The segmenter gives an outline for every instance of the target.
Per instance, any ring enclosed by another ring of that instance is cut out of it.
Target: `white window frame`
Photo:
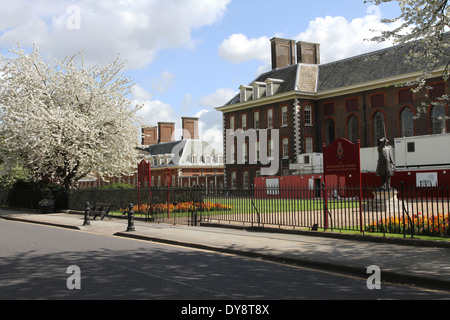
[[[307,125],[312,125],[312,106],[310,105],[306,105],[304,108],[304,124]]]
[[[284,127],[288,125],[288,108],[287,106],[283,106],[281,110],[281,117],[282,123],[280,124]]]
[[[229,119],[230,123],[230,130],[233,130],[234,132],[235,126],[235,116],[230,116],[230,121]]]
[[[247,127],[247,114],[242,114],[241,117],[241,122],[242,128],[244,131]]]
[[[254,114],[254,128],[255,130],[259,129],[259,111],[255,111]]]
[[[282,153],[283,151],[282,157],[285,158],[289,158],[289,139],[287,138],[283,138],[282,141]]]
[[[313,137],[305,137],[305,153],[312,153],[314,152]]]
[[[268,128],[272,128],[273,126],[273,109],[268,109],[267,112],[267,126]]]

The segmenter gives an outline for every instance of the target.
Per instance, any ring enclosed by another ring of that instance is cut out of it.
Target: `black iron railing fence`
[[[222,190],[220,194],[214,192],[204,193],[203,202],[220,204],[219,209],[205,211],[201,213],[202,221],[219,223],[238,224],[253,226],[270,227],[306,228],[310,230],[348,230],[366,233],[397,233],[405,236],[424,235],[440,237],[450,237],[450,191],[448,187],[438,187],[422,188],[402,186],[400,190],[377,190],[373,188],[322,188],[318,190],[297,187],[236,189]]]
[[[426,235],[438,237],[450,237],[450,187],[419,187],[402,185],[399,189],[386,191],[369,188],[362,189],[350,187],[340,188],[330,187],[313,189],[295,186],[285,187],[232,189],[176,188],[161,187],[126,190],[75,190],[58,196],[63,204],[59,209],[85,210],[86,203],[107,202],[113,204],[113,211],[127,209],[130,203],[134,205],[134,212],[137,216],[142,215],[150,222],[196,225],[200,222],[235,224],[247,226],[272,227],[296,229],[343,231],[347,230],[365,233],[400,234],[406,236]],[[34,206],[29,200],[38,201],[43,195],[37,195],[27,190],[16,190],[12,192],[4,191],[0,201],[2,205],[28,208]]]

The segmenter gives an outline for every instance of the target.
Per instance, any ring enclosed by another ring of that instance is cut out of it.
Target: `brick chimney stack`
[[[296,43],[297,47],[297,63],[312,64],[320,64],[320,44],[305,42],[300,41]]]
[[[182,140],[189,139],[199,139],[198,130],[198,122],[199,118],[189,117],[182,117],[182,123],[183,135]]]
[[[307,64],[320,64],[320,44],[301,41],[296,42],[295,40],[285,39],[276,37],[271,39],[272,66],[272,70],[289,66],[294,65],[298,63]]]
[[[158,143],[158,128],[155,126],[151,127],[142,127],[142,136],[143,134],[142,141],[142,145],[145,146],[149,146],[154,145]]]
[[[271,39],[272,64],[272,70],[285,67],[296,64],[295,45],[295,40],[284,39],[275,37]]]
[[[175,130],[175,123],[171,122],[159,122],[158,125],[158,143],[172,142],[174,139],[173,135]]]

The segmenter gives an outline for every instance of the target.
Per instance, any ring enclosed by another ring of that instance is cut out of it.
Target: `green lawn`
[[[210,198],[203,200],[206,202],[219,203],[231,208],[228,210],[220,210],[221,213],[229,212],[230,213],[256,213],[256,209],[260,213],[276,213],[289,212],[308,211],[323,210],[324,204],[322,199],[270,199],[272,200],[262,199],[238,198]],[[357,208],[360,205],[358,201],[329,200],[327,204],[329,209]]]

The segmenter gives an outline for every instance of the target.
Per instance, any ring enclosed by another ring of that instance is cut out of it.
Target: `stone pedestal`
[[[366,202],[366,208],[368,211],[385,212],[397,212],[402,210],[401,202],[397,199],[398,191],[394,189],[386,190],[374,191],[373,194],[374,195],[373,199]]]

